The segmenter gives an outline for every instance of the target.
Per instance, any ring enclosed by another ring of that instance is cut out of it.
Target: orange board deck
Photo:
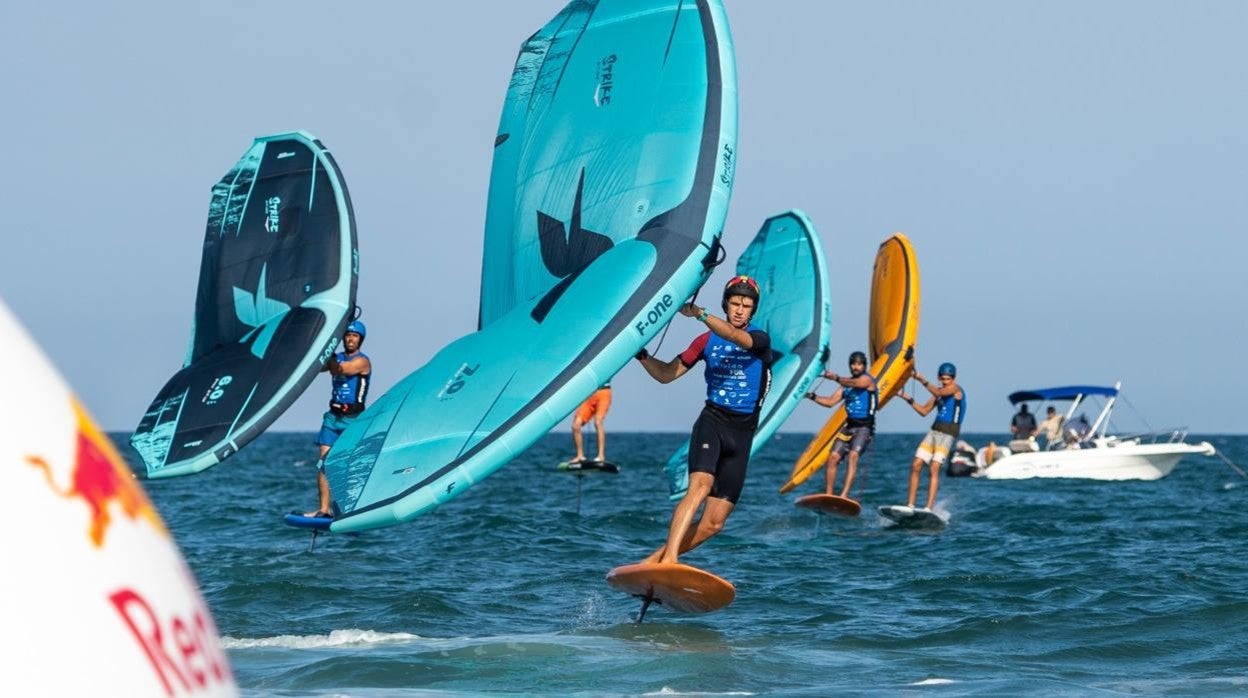
[[[713,574],[691,566],[678,563],[638,563],[613,568],[606,577],[608,585],[626,593],[655,601],[674,611],[685,613],[703,613],[717,610],[731,603],[735,596],[735,587],[729,582]]]
[[[850,517],[858,517],[861,511],[861,505],[858,501],[845,497],[820,493],[807,495],[799,498],[794,502],[795,506],[813,510],[820,513],[833,514]]]

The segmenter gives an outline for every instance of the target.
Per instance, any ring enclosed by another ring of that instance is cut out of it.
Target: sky
[[[955,362],[968,397],[967,432],[1007,432],[1012,390],[1078,383],[1121,384],[1131,410],[1116,412],[1123,428],[1189,427],[1195,433],[1248,433],[1240,403],[1246,382],[1238,363],[1248,339],[1245,231],[1248,227],[1248,3],[1209,0],[959,1],[726,0],[740,81],[738,166],[724,240],[732,264],[766,217],[795,207],[808,213],[823,238],[832,285],[832,369],[841,372],[850,351],[865,348],[871,270],[877,245],[896,230],[915,245],[923,285],[917,368],[933,377],[940,362]],[[485,206],[494,137],[514,58],[521,42],[560,10],[561,0],[168,3],[53,2],[0,5],[0,125],[6,141],[1,171],[0,294],[107,430],[130,431],[184,357],[191,324],[210,189],[258,136],[306,128],[332,151],[349,185],[359,230],[360,292],[374,367],[373,399],[447,344],[475,329]],[[695,377],[660,386],[632,363],[616,377],[608,430],[687,432],[701,406],[705,385]],[[314,431],[329,397],[329,379],[321,377],[273,427],[279,431]],[[895,401],[878,415],[881,432],[922,432],[930,421]],[[665,360],[681,350],[702,326],[679,316],[656,353]],[[782,431],[815,432],[830,413],[803,402]],[[725,263],[707,285],[719,288],[732,272]]]

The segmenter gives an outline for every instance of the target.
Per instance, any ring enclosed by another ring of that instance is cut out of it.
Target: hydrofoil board
[[[930,509],[900,505],[887,505],[878,507],[878,512],[883,516],[901,526],[925,528],[939,528],[945,526],[946,520]]]
[[[858,501],[845,497],[820,493],[807,495],[799,498],[794,502],[795,506],[812,510],[822,514],[831,514],[849,517],[858,517],[861,511],[861,505]]]
[[[579,474],[583,474],[593,472],[599,472],[611,474],[619,474],[619,467],[615,463],[603,460],[602,461],[587,459],[560,462],[557,466],[557,470]]]
[[[333,521],[333,517],[311,516],[307,516],[299,512],[291,512],[283,516],[283,520],[287,525],[298,528],[310,529],[320,531],[328,531]]]
[[[709,572],[690,566],[678,563],[637,563],[614,568],[608,573],[606,580],[609,586],[647,601],[655,601],[674,611],[685,613],[703,613],[717,610],[731,603],[735,596],[735,587],[729,582]]]

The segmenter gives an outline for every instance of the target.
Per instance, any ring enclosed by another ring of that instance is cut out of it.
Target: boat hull
[[[1124,444],[1108,447],[1035,452],[1012,454],[994,462],[982,472],[981,477],[992,479],[1071,478],[1109,481],[1138,480],[1157,480],[1169,474],[1184,455],[1214,455],[1214,447],[1207,442],[1197,444],[1175,443],[1153,444]]]

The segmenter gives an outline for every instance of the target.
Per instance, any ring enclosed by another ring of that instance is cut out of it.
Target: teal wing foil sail
[[[130,441],[145,462],[149,478],[169,477],[199,472],[227,458],[266,429],[310,385],[336,346],[355,305],[358,259],[355,224],[348,191],[333,157],[313,135],[300,131],[259,138],[212,190],[190,346],[182,369],[172,376],[150,405]]]
[[[479,331],[450,344],[371,405],[343,433],[326,459],[326,470],[340,514],[331,527],[337,532],[377,528],[407,521],[455,497],[520,454],[630,360],[674,315],[710,274],[731,191],[736,149],[736,76],[726,16],[719,0],[581,0],[570,4],[522,45],[514,68],[496,138],[487,208]]]
[[[754,277],[761,286],[761,301],[754,322],[769,333],[777,359],[772,366],[772,384],[761,410],[759,425],[754,438],[750,455],[757,453],[789,416],[824,369],[828,357],[831,327],[828,277],[820,238],[809,218],[800,210],[791,210],[767,219],[738,261],[735,273]],[[671,499],[681,499],[688,485],[688,441],[674,453],[665,466]]]

